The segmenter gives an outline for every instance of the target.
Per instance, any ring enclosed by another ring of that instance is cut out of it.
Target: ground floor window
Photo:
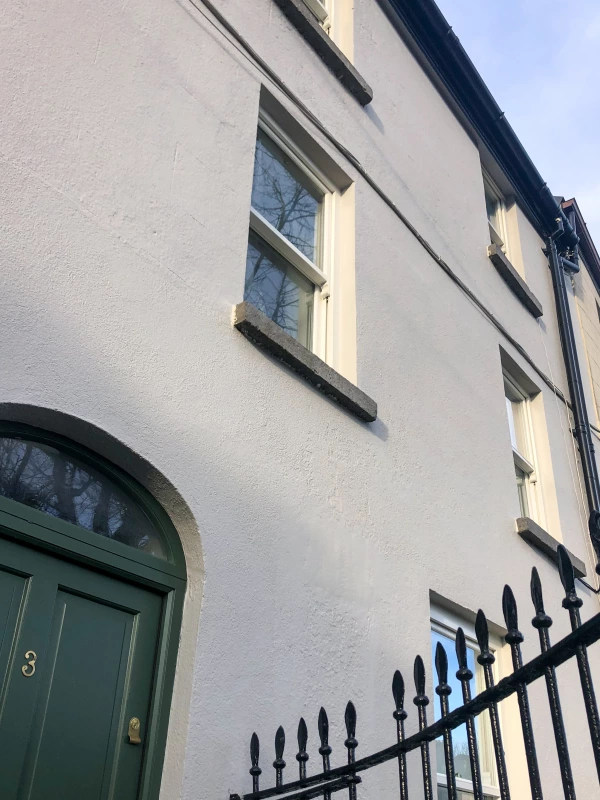
[[[474,696],[485,689],[483,670],[476,660],[479,653],[473,626],[461,618],[442,608],[432,607],[431,616],[432,664],[435,658],[435,651],[439,642],[443,645],[448,658],[448,682],[452,689],[449,699],[450,711],[463,705],[462,687],[456,676],[459,666],[455,648],[456,632],[459,626],[464,630],[467,647],[467,666],[473,674],[471,682],[471,692]],[[487,800],[492,800],[500,795],[496,772],[491,734],[491,727],[488,712],[486,711],[476,718],[476,731],[484,794]],[[472,773],[469,755],[466,725],[462,725],[452,732],[455,775],[459,800],[471,800],[473,793]],[[445,767],[443,741],[440,737],[436,742],[437,784],[437,800],[449,800]],[[435,720],[441,717],[440,697],[434,693],[434,710]]]

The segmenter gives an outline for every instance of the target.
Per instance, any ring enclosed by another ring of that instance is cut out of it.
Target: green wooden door
[[[4,800],[134,800],[140,795],[140,779],[148,731],[163,600],[161,594],[117,579],[8,539],[0,539],[0,797]],[[128,725],[133,716],[141,720],[141,744],[129,744]]]

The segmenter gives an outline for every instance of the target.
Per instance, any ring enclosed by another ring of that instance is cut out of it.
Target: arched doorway
[[[68,439],[24,425],[0,422],[0,794],[4,800],[109,800],[152,800],[158,796],[185,586],[185,565],[179,539],[166,513],[142,487],[118,468]]]

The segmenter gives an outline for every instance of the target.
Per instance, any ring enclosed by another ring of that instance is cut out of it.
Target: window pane
[[[500,217],[501,213],[501,205],[499,200],[491,190],[486,185],[485,190],[486,209],[487,211],[488,220],[498,235],[501,233],[501,221]]]
[[[512,447],[527,460],[530,461],[528,433],[527,425],[526,400],[514,390],[509,382],[505,382],[505,386],[506,406]]]
[[[511,400],[506,396],[506,407],[509,426],[510,437],[512,446],[514,449],[518,449],[517,444],[517,439],[516,435],[514,415],[513,410],[513,404]]]
[[[103,536],[144,551],[160,558],[167,558],[160,534],[140,507],[117,485],[105,475],[76,458],[49,445],[16,437],[0,437],[0,495]]]
[[[454,640],[435,631],[432,631],[432,663],[435,663],[435,652],[438,641],[443,645],[448,657],[448,683],[453,690],[448,699],[450,710],[460,707],[463,703],[461,685],[456,677],[456,673],[459,667],[456,655]],[[464,724],[453,730],[452,737],[455,775],[460,778],[472,780],[466,725]],[[443,741],[440,737],[436,742],[436,751],[437,769],[440,774],[445,774],[445,767]],[[473,650],[468,647],[467,652],[468,667],[475,675],[475,655]],[[440,697],[434,692],[434,715],[436,720],[441,718]],[[476,695],[475,679],[471,681],[471,694]]]
[[[454,638],[432,630],[432,660],[435,664],[435,650],[439,641],[444,647],[448,658],[448,683],[453,691],[448,698],[450,711],[463,705],[461,683],[455,676],[458,669]],[[484,712],[475,719],[481,771],[484,784],[496,785],[495,770],[493,764],[493,752],[490,748],[491,727],[488,713]],[[452,739],[455,777],[468,781],[472,780],[466,725],[464,724],[452,731]],[[467,644],[467,666],[475,676],[470,683],[472,697],[483,690],[483,676],[480,667],[476,661],[476,651]],[[437,771],[441,776],[446,774],[442,736],[436,742],[436,753]],[[439,696],[434,692],[434,715],[436,720],[441,717],[441,705]],[[445,786],[438,786],[438,798],[447,797]],[[465,799],[470,797],[470,792],[463,792]],[[434,666],[434,681],[437,676]]]
[[[311,350],[312,338],[312,316],[314,296],[314,285],[255,233],[250,230],[247,256],[245,289],[244,298],[265,314],[306,347]]]
[[[438,786],[437,800],[449,800],[449,794],[447,788],[444,786]],[[457,800],[473,800],[474,796],[472,792],[457,790]],[[484,800],[496,800],[498,799],[490,796],[484,795]]]
[[[521,513],[521,516],[525,517],[529,517],[529,511],[527,495],[527,476],[523,470],[521,470],[515,463],[515,468],[517,487],[518,494]]]
[[[251,204],[253,208],[263,216],[309,259],[319,266],[321,260],[318,246],[320,213],[322,197],[312,185],[307,177],[260,128],[257,135]]]

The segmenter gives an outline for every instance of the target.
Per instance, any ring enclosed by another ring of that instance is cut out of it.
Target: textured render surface
[[[488,256],[502,278],[508,286],[532,315],[536,318],[543,316],[543,309],[539,301],[528,287],[525,281],[513,266],[501,249],[498,245],[493,244],[488,247]]]
[[[302,0],[275,0],[276,4],[311,46],[327,66],[340,81],[345,88],[364,106],[371,102],[374,97],[370,86],[316,20]]]
[[[162,790],[162,800],[203,800],[249,789],[248,741],[253,730],[261,736],[263,769],[269,775],[274,731],[283,723],[290,739],[301,714],[308,720],[311,760],[315,757],[316,719],[322,703],[330,714],[334,765],[344,762],[343,710],[350,697],[357,703],[359,755],[394,741],[390,686],[394,669],[403,669],[410,697],[414,653],[429,654],[429,591],[501,622],[501,589],[508,580],[515,590],[526,635],[525,657],[535,654],[537,641],[528,628],[530,566],[540,569],[554,640],[569,630],[554,566],[513,533],[519,511],[505,410],[499,346],[505,346],[526,372],[532,370],[446,277],[374,191],[356,180],[357,384],[378,401],[378,420],[362,426],[244,340],[231,324],[230,311],[243,293],[254,141],[262,76],[190,2],[55,0],[48,4],[8,3],[3,13],[0,98],[3,116],[0,189],[3,229],[0,335],[0,402],[49,426],[57,411],[89,423],[71,434],[94,448],[99,429],[121,444],[114,456],[126,470],[132,464],[151,491],[168,484],[184,513],[177,521],[191,572]],[[485,257],[488,233],[478,151],[420,70],[374,1],[355,1],[355,64],[374,86],[374,102],[363,110],[270,0],[221,0],[219,7],[289,86],[359,160],[451,266],[566,393],[550,278],[539,238],[520,214],[518,223],[528,284],[547,311],[539,323],[525,310]],[[586,554],[585,521],[566,409],[538,379],[543,397],[556,508],[545,528],[575,553]],[[575,668],[559,676],[568,732],[578,743],[571,756],[582,773],[577,793],[591,798],[597,790]],[[544,758],[546,800],[559,800],[560,789],[544,686],[532,688],[538,749]],[[396,767],[373,770],[361,789],[365,798],[396,796]],[[527,796],[519,734],[505,739],[518,800]],[[294,112],[332,156],[342,160],[299,113]],[[598,610],[598,600],[585,597],[584,615]],[[514,707],[503,708],[503,724],[510,728]]]
[[[558,555],[557,551],[560,543],[549,534],[534,521],[527,517],[521,517],[517,519],[517,532],[525,541],[534,546],[547,555],[556,563],[558,563]],[[583,561],[572,553],[568,551],[576,575],[580,577],[585,577],[587,573],[585,565]]]
[[[374,422],[377,417],[377,405],[373,400],[289,335],[278,325],[248,302],[242,302],[234,308],[234,326],[249,339],[284,363],[326,395],[333,399],[356,416],[367,422]]]

